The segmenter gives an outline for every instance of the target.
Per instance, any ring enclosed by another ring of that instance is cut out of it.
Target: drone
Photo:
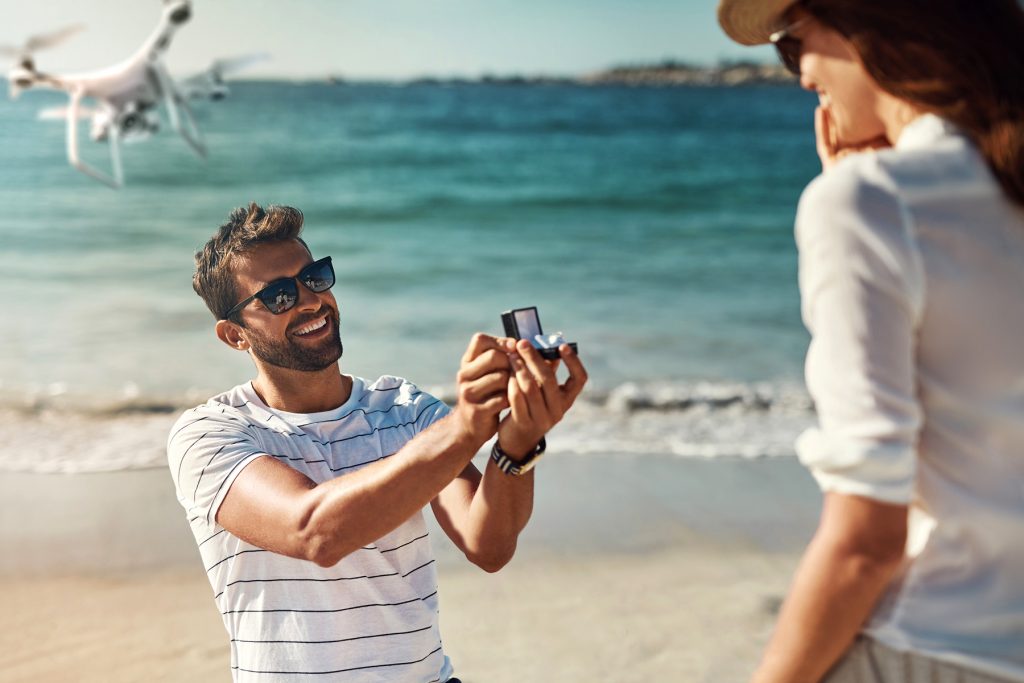
[[[10,98],[16,99],[22,91],[32,88],[47,88],[68,92],[69,105],[40,111],[40,119],[66,120],[68,161],[73,168],[115,189],[123,186],[124,178],[120,155],[120,143],[146,139],[158,131],[161,122],[157,107],[164,105],[171,128],[180,135],[198,157],[206,159],[206,147],[188,100],[192,98],[220,99],[227,93],[222,76],[229,70],[247,65],[262,55],[231,60],[218,60],[205,72],[183,82],[182,87],[171,77],[162,59],[175,32],[191,18],[191,0],[163,0],[163,9],[160,21],[153,33],[131,57],[113,66],[92,72],[72,75],[55,75],[43,73],[36,68],[33,56],[36,51],[54,46],[83,29],[79,24],[49,34],[31,37],[21,48],[0,47],[0,52],[18,61],[8,74]],[[79,154],[79,122],[83,119],[91,120],[90,136],[93,141],[108,142],[112,168],[108,174],[84,161]],[[84,98],[91,98],[97,104],[92,107],[83,105]]]

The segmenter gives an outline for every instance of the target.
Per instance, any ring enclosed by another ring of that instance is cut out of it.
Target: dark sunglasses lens
[[[774,43],[776,49],[780,60],[786,69],[791,73],[795,75],[800,75],[800,67],[801,45],[799,40],[791,37],[785,36]]]
[[[298,298],[298,293],[297,286],[294,279],[285,279],[272,283],[262,290],[257,296],[272,314],[279,314],[288,310],[294,306]]]
[[[335,273],[330,259],[323,259],[313,263],[308,266],[300,273],[299,278],[306,287],[312,291],[318,293],[323,292],[331,288],[335,283]]]

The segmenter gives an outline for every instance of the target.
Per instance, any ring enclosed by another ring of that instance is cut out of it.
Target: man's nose
[[[299,310],[311,310],[315,311],[320,309],[322,304],[321,299],[319,295],[300,283],[298,287],[298,300],[296,306]]]

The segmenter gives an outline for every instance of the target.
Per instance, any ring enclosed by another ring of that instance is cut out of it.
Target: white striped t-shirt
[[[264,455],[277,458],[317,482],[330,480],[392,455],[417,434],[449,412],[444,403],[402,379],[385,375],[372,384],[354,377],[349,401],[333,411],[303,415],[274,410],[265,405],[248,382],[184,413],[172,429],[168,442],[168,459],[179,502],[184,506],[230,640],[232,674],[234,681],[323,680],[365,683],[388,681],[427,683],[447,680],[453,673],[440,641],[435,562],[422,512],[418,512],[396,529],[327,568],[267,551],[237,538],[215,522],[216,513],[235,477],[247,464]]]

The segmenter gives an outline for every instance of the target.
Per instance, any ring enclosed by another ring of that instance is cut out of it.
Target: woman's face
[[[800,21],[792,33],[801,40],[800,81],[802,88],[819,92],[822,106],[827,109],[840,144],[853,145],[886,135],[886,128],[878,112],[882,91],[867,73],[852,46],[842,35],[824,26],[804,11],[794,12],[793,23]]]

